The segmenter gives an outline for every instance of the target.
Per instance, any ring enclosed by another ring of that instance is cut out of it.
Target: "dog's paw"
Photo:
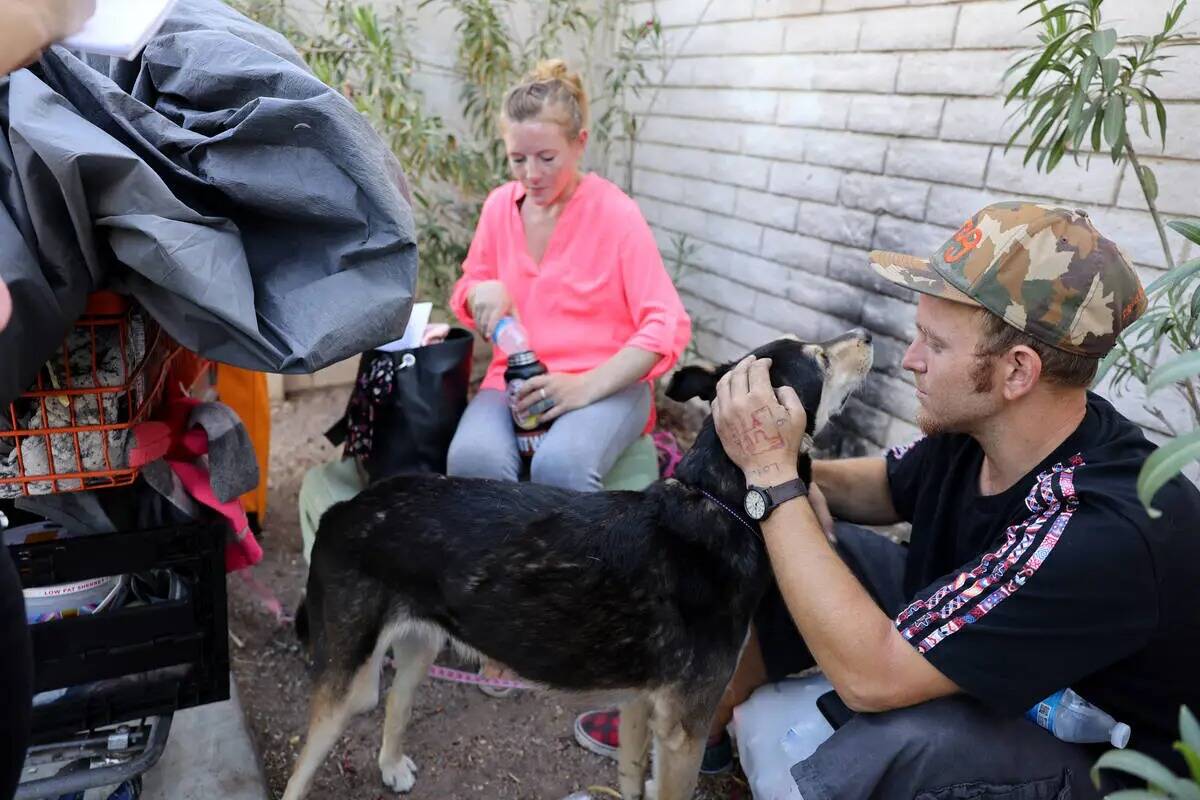
[[[387,764],[380,764],[383,783],[393,790],[399,793],[407,793],[414,787],[416,779],[417,767],[410,757],[403,755],[398,762]]]

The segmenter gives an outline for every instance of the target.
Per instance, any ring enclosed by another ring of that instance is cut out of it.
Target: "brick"
[[[722,332],[728,339],[744,348],[743,352],[756,348],[783,336],[784,331],[766,326],[752,319],[736,314],[730,314],[725,317],[722,324]]]
[[[668,52],[677,52],[684,55],[728,55],[754,53],[778,53],[783,51],[784,33],[783,26],[755,21],[717,22],[709,25],[706,18],[705,24],[677,30],[677,36],[667,36]]]
[[[1153,110],[1149,110],[1151,136],[1146,135],[1142,130],[1137,111],[1132,111],[1129,118],[1129,130],[1131,144],[1140,156],[1164,156],[1189,159],[1200,159],[1200,106],[1171,102],[1165,103],[1168,121],[1165,150],[1162,143]]]
[[[809,56],[809,62],[811,70],[810,85],[812,89],[840,91],[861,91],[889,93],[893,90],[899,66],[900,56],[888,53],[871,53],[861,54],[847,53],[845,54]]]
[[[904,380],[873,370],[867,377],[855,396],[866,405],[885,410],[894,416],[907,420],[915,420],[919,405],[916,398],[914,386]]]
[[[794,230],[799,207],[799,201],[788,197],[743,189],[737,189],[735,216],[765,225],[786,230]]]
[[[1148,210],[1130,210],[1107,208],[1094,208],[1088,211],[1096,228],[1106,236],[1114,241],[1137,263],[1153,265],[1161,267],[1166,264],[1158,235]],[[1167,231],[1168,240],[1177,263],[1182,260],[1187,240],[1173,231]],[[1127,173],[1125,180],[1129,180],[1132,173]]]
[[[827,272],[829,278],[855,287],[862,292],[888,295],[904,301],[912,301],[912,291],[891,282],[878,275],[869,265],[867,250],[851,248],[838,245],[833,247]]]
[[[731,186],[648,170],[643,166],[635,171],[633,185],[635,196],[649,196],[663,201],[688,205],[729,215],[734,214],[737,189]]]
[[[948,98],[943,113],[939,136],[944,140],[1004,144],[1021,122],[1015,117],[1009,117],[1016,106],[1005,107],[1001,98]],[[1023,134],[1018,143],[1028,142],[1028,137]]]
[[[1010,63],[1011,55],[1006,51],[940,51],[938,52],[905,54],[900,61],[896,90],[901,93],[966,95],[973,96],[990,96],[996,92],[999,80]]]
[[[825,15],[790,20],[785,26],[784,52],[794,53],[811,52],[831,52],[852,51],[856,49],[861,24],[861,20],[858,15]]]
[[[708,180],[762,189],[767,187],[770,164],[769,160],[739,155],[725,154],[718,157],[704,151],[680,147],[671,147],[654,144],[642,143],[635,149],[635,166],[684,175],[694,175],[707,174]]]
[[[862,322],[870,330],[879,331],[898,340],[909,341],[915,336],[915,310],[912,304],[883,295],[869,295],[864,302],[862,310]]]
[[[689,270],[678,282],[679,288],[716,306],[737,313],[748,314],[752,312],[759,292],[739,282],[730,280],[698,270]]]
[[[746,349],[730,340],[721,334],[703,330],[696,333],[693,338],[697,345],[699,355],[716,363],[722,363],[737,360],[746,355]]]
[[[760,225],[742,220],[709,213],[705,218],[706,233],[696,235],[702,239],[750,254],[758,253],[760,249],[764,230]]]
[[[1114,390],[1110,379],[1106,379],[1097,391],[1113,403],[1117,410],[1138,424],[1162,432],[1163,424],[1147,411],[1147,400],[1144,386],[1136,381],[1131,381],[1122,384],[1119,390]],[[1195,428],[1195,421],[1186,405],[1176,391],[1161,391],[1152,396],[1153,403],[1178,430],[1189,431]]]
[[[754,7],[754,14],[756,18],[772,18],[786,16],[797,16],[818,13],[821,9],[821,0],[755,0]]]
[[[826,12],[836,12],[862,9],[888,7],[899,6],[904,5],[903,0],[826,0],[822,9]]]
[[[1149,36],[1161,32],[1163,22],[1167,13],[1175,6],[1177,0],[1107,0],[1101,7],[1102,24],[1116,26],[1121,36]],[[1181,25],[1187,29],[1190,15],[1185,13]]]
[[[859,95],[852,100],[848,122],[848,127],[854,131],[899,134],[913,136],[934,136],[938,132],[943,102],[942,98],[909,96]]]
[[[828,241],[861,248],[870,246],[875,219],[874,215],[865,212],[828,205],[805,202],[801,206],[797,229],[800,233]]]
[[[792,273],[791,269],[776,262],[707,243],[698,243],[699,245],[692,258],[695,264],[712,273],[767,291],[778,291],[781,286],[785,285]]]
[[[1156,203],[1160,212],[1172,215],[1196,214],[1197,209],[1196,188],[1200,183],[1200,164],[1194,162],[1170,161],[1142,158],[1141,162],[1155,173],[1159,189],[1159,194]],[[1122,183],[1119,199],[1119,205],[1126,208],[1143,209],[1146,205],[1140,183],[1135,176],[1132,167],[1128,167]],[[1102,159],[1093,159],[1094,166]],[[1104,164],[1108,167],[1108,160],[1104,158]]]
[[[957,25],[954,41],[955,49],[978,49],[1012,47],[1028,47],[1037,43],[1037,28],[1026,27],[1037,18],[1036,8],[1021,14],[1016,13],[1021,5],[1010,0],[994,0],[990,2],[967,3],[962,6]]]
[[[644,91],[630,98],[630,108],[634,113],[643,114],[652,113],[711,120],[770,122],[776,115],[777,95],[774,91],[737,89],[691,89],[667,87],[656,91]]]
[[[1110,204],[1116,193],[1119,172],[1107,158],[1092,158],[1089,166],[1084,160],[1079,165],[1065,157],[1051,174],[1038,173],[1032,163],[1027,167],[1022,166],[1022,156],[1013,150],[1005,157],[1002,148],[994,148],[989,160],[986,186],[990,189],[1032,194],[1054,198],[1076,204]]]
[[[731,18],[736,19],[748,16],[743,0],[715,0],[707,6],[695,3],[694,0],[657,0],[650,4],[639,4],[638,15],[632,18],[636,21],[642,21],[650,18],[656,13],[664,26],[685,26],[685,29],[699,23]]]
[[[949,240],[956,228],[913,222],[883,215],[877,221],[874,239],[872,245],[873,249],[887,250],[917,255],[923,257],[929,254]]]
[[[730,152],[737,152],[743,124],[710,120],[686,119],[655,115],[642,117],[639,121],[638,141],[645,142],[678,145]]]
[[[682,58],[675,63],[670,73],[669,85],[686,87],[747,88],[797,90],[807,90],[812,88],[814,66],[809,57],[786,55],[732,55]]]
[[[851,106],[851,96],[827,93],[801,93],[797,92],[784,94],[779,97],[777,119],[778,124],[812,128],[841,129],[846,127],[847,121]]]
[[[728,310],[709,302],[685,289],[679,288],[680,296],[688,313],[692,323],[693,330],[711,328],[715,326],[719,328],[720,324]]]
[[[802,269],[809,273],[820,274],[825,272],[831,249],[831,243],[809,236],[783,232],[768,228],[764,230],[761,254],[763,258]]]
[[[882,445],[887,436],[887,432],[893,419],[887,412],[868,406],[851,395],[838,418],[840,423],[877,445]]]
[[[895,215],[917,220],[924,219],[926,203],[930,188],[929,184],[905,179],[851,172],[843,177],[838,200],[844,206],[870,212],[886,211]]]
[[[798,337],[803,341],[816,342],[831,338],[829,331],[843,331],[846,327],[845,321],[811,308],[799,305],[785,298],[764,295],[759,297],[759,303],[756,307],[755,318],[767,325]]]
[[[1172,59],[1164,64],[1164,76],[1153,78],[1150,86],[1163,100],[1191,100],[1200,99],[1200,83],[1194,79],[1200,70],[1200,49],[1193,44],[1171,50]],[[1194,15],[1194,11],[1184,16],[1184,26],[1188,25],[1188,17]]]
[[[987,205],[1005,199],[1011,199],[1011,195],[978,189],[970,189],[951,186],[934,185],[930,192],[925,218],[927,222],[957,228],[977,211]]]
[[[891,376],[899,377],[908,374],[902,365],[903,358],[911,340],[907,337],[903,340],[892,337],[873,327],[864,320],[864,326],[874,334],[873,343],[874,358],[873,363],[875,369]],[[908,316],[915,320],[915,308],[910,308]]]
[[[842,175],[840,171],[824,167],[806,164],[774,163],[771,168],[769,187],[771,192],[805,200],[817,200],[827,202],[834,202],[838,194],[838,188]]]
[[[848,132],[810,131],[805,134],[806,148],[805,159],[811,163],[845,168],[865,172],[882,173],[889,138],[872,135]]]
[[[955,143],[933,140],[901,139],[892,142],[887,156],[886,169],[887,174],[913,178],[922,178],[943,183],[949,183],[982,188],[991,146]]]
[[[953,4],[920,8],[907,8],[864,13],[859,43],[859,50],[905,50],[949,49],[953,41],[959,8]]]
[[[647,197],[637,197],[637,203],[647,221],[652,226],[679,233],[687,233],[693,236],[704,230],[705,212],[701,210],[661,201]]]
[[[803,160],[808,134],[799,130],[770,125],[741,125],[741,151],[745,154],[776,160],[791,161],[799,161]]]
[[[856,287],[834,280],[827,279],[819,275],[803,273],[793,273],[792,279],[788,283],[786,289],[786,297],[791,301],[809,309],[818,310],[840,318],[851,326],[860,323],[862,307],[865,299],[863,292]]]

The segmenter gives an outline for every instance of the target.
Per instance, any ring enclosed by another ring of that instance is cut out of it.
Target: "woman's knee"
[[[474,436],[456,434],[450,445],[447,455],[447,475],[461,477],[486,478],[504,480],[517,480],[519,473],[519,461],[514,447],[510,448],[500,447]]]
[[[585,448],[573,446],[571,442],[559,442],[545,441],[534,454],[530,467],[530,480],[535,483],[580,491],[593,491],[602,488],[602,477],[594,460],[594,453],[587,452]]]

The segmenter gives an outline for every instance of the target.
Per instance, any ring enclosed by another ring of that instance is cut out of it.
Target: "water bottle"
[[[1047,730],[1062,741],[1077,743],[1089,743],[1108,742],[1118,748],[1125,748],[1130,740],[1131,729],[1127,724],[1118,722],[1111,716],[1082,698],[1069,688],[1057,692],[1036,705],[1026,712],[1026,717]]]
[[[529,346],[528,336],[522,325],[514,317],[506,316],[499,321],[493,331],[492,341],[507,354],[507,368],[504,373],[506,396],[512,419],[519,452],[524,458],[531,458],[550,427],[550,423],[542,423],[539,414],[522,413],[517,410],[520,389],[529,379],[547,372],[546,368]]]

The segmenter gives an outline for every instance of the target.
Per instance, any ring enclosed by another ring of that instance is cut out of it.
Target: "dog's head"
[[[871,368],[873,354],[870,334],[862,329],[856,329],[833,339],[819,343],[805,343],[791,337],[778,339],[756,349],[750,355],[773,360],[770,372],[772,385],[776,387],[789,386],[796,391],[807,413],[807,433],[814,437],[835,413],[840,411],[849,396],[862,382]],[[717,381],[738,362],[730,362],[714,369],[693,366],[683,367],[675,373],[666,391],[668,397],[681,402],[696,397],[709,401],[715,396]]]

